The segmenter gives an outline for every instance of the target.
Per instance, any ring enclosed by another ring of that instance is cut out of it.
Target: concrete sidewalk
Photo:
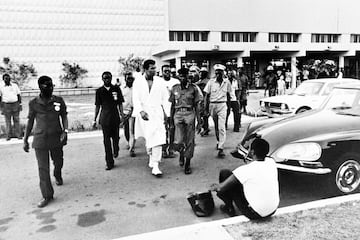
[[[175,240],[189,240],[210,239],[233,240],[233,238],[223,227],[227,225],[240,224],[250,220],[244,216],[238,216],[236,217],[228,218],[220,220],[173,228],[143,234],[135,235],[130,236],[121,238],[117,238],[117,240],[168,240],[168,239]],[[282,208],[278,209],[274,216],[317,208],[325,207],[328,206],[347,202],[360,200],[360,193],[356,194],[337,197],[305,203]],[[243,238],[246,239],[251,239],[249,238]]]

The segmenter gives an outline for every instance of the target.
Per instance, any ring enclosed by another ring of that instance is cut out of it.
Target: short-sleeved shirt
[[[224,78],[221,84],[215,79],[210,79],[206,86],[205,87],[204,92],[207,92],[205,93],[210,94],[210,103],[214,103],[227,102],[227,94],[230,94],[231,92],[231,84],[229,80]]]
[[[3,85],[0,87],[0,91],[1,101],[5,103],[13,103],[18,101],[18,95],[20,95],[20,90],[17,84],[11,82],[9,86],[5,85]]]
[[[276,210],[279,204],[279,194],[278,171],[274,160],[266,157],[264,161],[254,161],[248,164],[241,166],[237,168],[233,171],[234,176],[236,177],[243,186],[245,196],[250,206],[260,215],[264,217],[268,215]]]
[[[174,103],[175,110],[176,109],[185,107],[187,108],[191,108],[196,106],[198,102],[202,100],[202,98],[200,90],[193,84],[189,84],[183,89],[180,84],[177,84],[173,86],[173,87],[170,94],[169,102]]]
[[[62,147],[62,144],[60,140],[60,136],[63,130],[61,124],[59,117],[64,118],[67,114],[66,106],[64,100],[60,97],[53,95],[48,102],[44,101],[40,96],[33,99],[29,102],[29,110],[28,119],[35,119],[35,126],[33,134],[34,134],[32,145],[33,148],[48,149]]]
[[[235,92],[238,90],[239,90],[238,85],[237,79],[234,78],[231,83],[231,90],[230,97],[230,101],[237,101],[237,100]]]
[[[113,124],[120,124],[120,118],[118,108],[119,104],[120,106],[124,101],[124,99],[121,91],[119,87],[118,86],[110,85],[109,91],[108,89],[107,89],[103,86],[99,88],[96,90],[96,94],[95,105],[101,107],[100,120],[100,124],[103,126],[109,126]]]
[[[122,104],[123,106],[123,110],[124,114],[128,114],[132,111],[133,107],[132,94],[132,89],[125,85],[121,90],[123,95],[124,101]]]

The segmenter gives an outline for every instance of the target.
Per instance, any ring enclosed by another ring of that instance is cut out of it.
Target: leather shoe
[[[192,173],[192,171],[191,167],[186,167],[188,168],[185,168],[184,172],[187,176],[188,175]]]
[[[135,154],[134,150],[131,150],[130,153],[130,157],[136,157],[136,152]]]
[[[223,149],[219,149],[218,156],[220,158],[221,158],[225,157],[225,153],[224,153]]]
[[[114,166],[106,166],[105,170],[107,170],[107,171],[112,169]]]
[[[113,156],[115,158],[117,158],[119,156],[119,152],[118,151],[114,153]]]
[[[60,178],[56,178],[56,185],[61,186],[59,185],[63,185],[63,181],[62,177],[58,177]]]
[[[220,209],[224,214],[225,212],[228,216],[232,217],[236,216],[235,210],[233,206],[228,206],[223,204],[221,206],[220,204]]]
[[[42,208],[48,205],[51,200],[52,202],[53,198],[54,197],[49,197],[51,198],[44,198],[36,205],[40,208]]]

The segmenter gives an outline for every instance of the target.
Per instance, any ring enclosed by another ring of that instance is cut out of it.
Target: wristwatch
[[[64,132],[67,133],[69,132],[68,129],[64,129]]]

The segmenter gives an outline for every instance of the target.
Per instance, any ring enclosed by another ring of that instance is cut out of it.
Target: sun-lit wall
[[[127,57],[131,52],[137,56],[150,57],[152,48],[164,41],[167,35],[167,0],[78,0],[74,1],[66,0],[0,0],[0,57],[10,57],[12,60],[30,62],[34,64],[39,74],[47,74],[57,81],[61,72],[61,65],[63,61],[77,62],[89,71],[88,76],[83,82],[84,86],[96,86],[101,84],[101,72],[108,70],[116,76],[119,70],[118,60],[120,56]]]

